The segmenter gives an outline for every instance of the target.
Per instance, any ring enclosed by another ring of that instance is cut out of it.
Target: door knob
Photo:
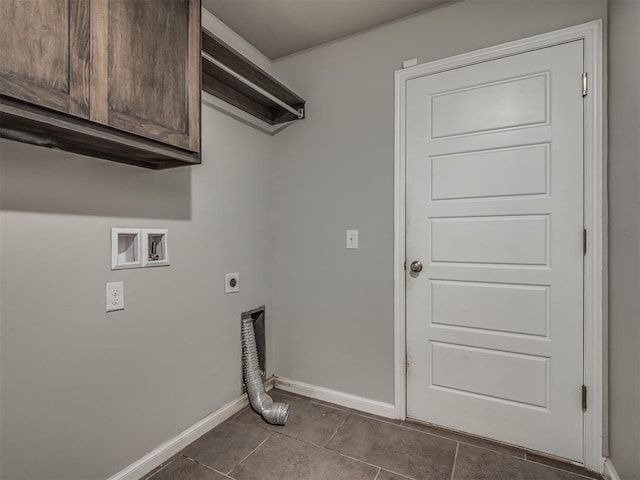
[[[419,261],[415,261],[411,263],[410,268],[412,272],[418,273],[422,271],[423,266],[421,262]]]

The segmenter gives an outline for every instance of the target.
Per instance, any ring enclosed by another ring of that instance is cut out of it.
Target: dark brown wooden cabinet
[[[152,168],[164,168],[200,162],[200,0],[0,0],[0,133],[4,137]]]
[[[90,39],[89,35],[90,15],[90,0],[0,0],[0,90],[3,94],[44,107],[85,118],[89,118],[89,105]]]
[[[199,151],[200,67],[200,6],[197,0],[97,0],[92,7],[92,47],[96,53],[92,57],[92,99],[91,120],[189,150]]]

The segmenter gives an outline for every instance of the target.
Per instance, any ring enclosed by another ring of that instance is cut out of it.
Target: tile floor
[[[382,419],[341,407],[272,389],[273,400],[290,403],[290,415],[286,427],[270,426],[248,407],[200,438],[147,476],[143,480],[406,480],[581,480],[601,477],[577,467],[570,466],[514,448],[414,423]]]

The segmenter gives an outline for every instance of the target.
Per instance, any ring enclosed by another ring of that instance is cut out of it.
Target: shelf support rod
[[[304,113],[303,109],[297,110],[254,83],[244,77],[228,67],[204,51],[200,53],[205,60],[206,60],[235,78],[239,81],[246,85],[265,97],[274,102],[291,113],[295,115],[298,119],[302,119],[304,117]]]

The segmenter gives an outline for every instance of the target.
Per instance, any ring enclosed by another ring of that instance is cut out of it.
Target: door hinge
[[[407,263],[405,260],[404,265],[404,271],[406,271],[407,267]]]
[[[583,255],[586,255],[587,251],[587,230],[585,229],[583,229]]]
[[[587,410],[587,386],[583,385],[582,385],[581,389],[582,401],[582,410],[585,411]]]
[[[582,96],[585,97],[587,96],[588,92],[588,77],[587,72],[583,72],[582,75]]]

